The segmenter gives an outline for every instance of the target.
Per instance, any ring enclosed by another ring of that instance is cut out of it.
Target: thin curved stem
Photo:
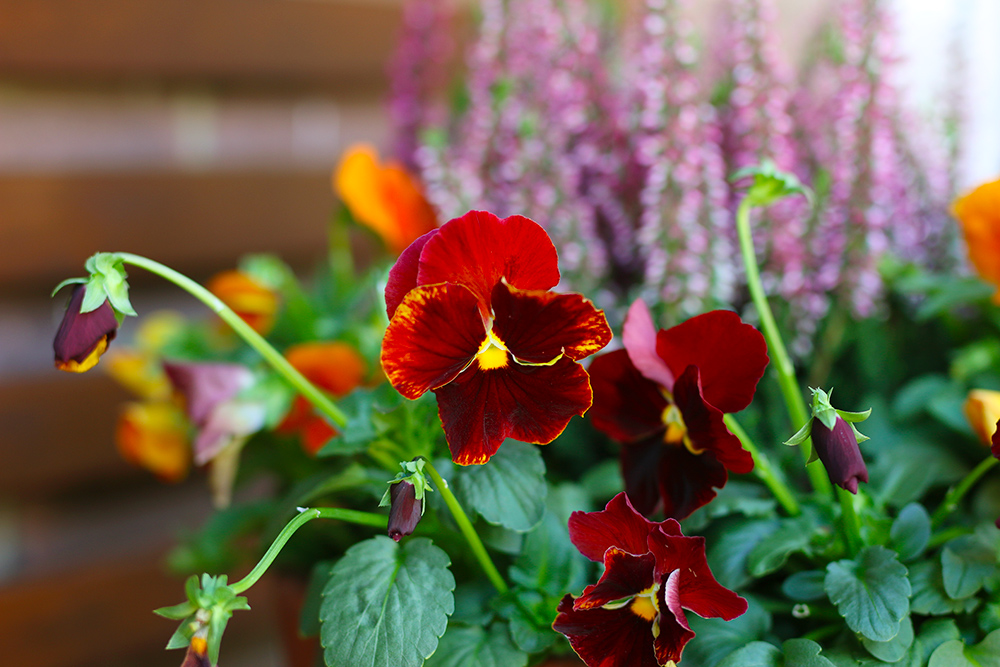
[[[222,319],[248,344],[252,347],[300,393],[339,428],[343,428],[347,422],[347,417],[331,400],[309,381],[296,369],[269,343],[215,295],[201,285],[180,273],[156,261],[129,253],[115,253],[125,263],[140,267],[169,281],[186,291],[206,305]]]
[[[858,554],[863,545],[863,541],[861,537],[861,530],[860,521],[854,506],[854,501],[855,495],[841,488],[837,488],[837,495],[841,509],[842,526],[844,533],[849,554],[852,558]]]
[[[508,586],[494,564],[466,514],[445,481],[433,466],[429,460],[425,458],[424,468],[430,475],[435,485],[436,490],[441,494],[466,540],[485,573],[499,593],[507,593]]]
[[[933,526],[939,525],[949,514],[955,510],[962,499],[979,480],[985,474],[1000,462],[997,458],[990,456],[981,462],[956,486],[949,490],[941,504],[935,511],[931,517]]]
[[[313,519],[321,518],[338,520],[385,529],[389,518],[383,515],[340,508],[305,508],[284,527],[258,563],[245,577],[230,586],[237,595],[247,590],[265,573],[292,535],[301,527]]]
[[[750,212],[753,206],[748,198],[744,198],[738,208],[736,219],[741,252],[744,260],[748,287],[761,321],[762,330],[777,374],[779,384],[793,427],[797,429],[804,425],[810,417],[798,383],[793,363],[785,347],[762,285],[753,244],[750,222]],[[807,439],[800,448],[812,486],[817,492],[828,496],[832,494],[833,488],[822,466],[808,464],[812,446],[811,440]]]
[[[775,470],[771,467],[770,462],[766,455],[758,449],[749,436],[732,414],[726,414],[723,419],[730,431],[739,438],[744,448],[751,453],[754,461],[754,473],[769,489],[788,514],[794,516],[800,514],[801,510],[793,492]]]

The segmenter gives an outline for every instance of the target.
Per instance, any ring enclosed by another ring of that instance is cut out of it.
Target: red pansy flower
[[[386,288],[387,312],[391,319],[384,339],[381,358],[388,380],[406,397],[414,400],[430,389],[437,394],[439,413],[454,461],[462,465],[486,463],[506,437],[543,445],[558,437],[574,415],[583,415],[593,402],[588,374],[577,361],[603,348],[612,337],[603,313],[579,294],[558,294],[550,291],[559,281],[556,249],[540,225],[520,215],[502,219],[488,212],[472,211],[419,238],[404,251],[392,269]]]
[[[624,493],[620,493],[608,503],[605,510],[591,513],[574,512],[569,519],[570,538],[583,555],[595,561],[604,561],[605,571],[598,583],[587,587],[577,599],[567,594],[560,603],[553,629],[567,636],[572,647],[589,667],[653,667],[672,666],[680,660],[685,645],[694,635],[686,620],[685,609],[700,616],[732,620],[747,610],[747,601],[716,581],[706,562],[704,538],[683,536],[677,521],[650,522],[635,510]]]
[[[656,331],[646,305],[638,299],[628,311],[623,330],[624,349],[596,357],[590,367],[595,404],[591,413],[594,426],[622,444],[621,462],[626,492],[636,508],[647,516],[662,507],[666,516],[682,519],[713,499],[728,478],[728,471],[742,474],[752,471],[753,459],[724,423],[723,414],[741,411],[751,402],[756,385],[769,361],[763,336],[732,312],[719,310],[700,315],[668,330]]]

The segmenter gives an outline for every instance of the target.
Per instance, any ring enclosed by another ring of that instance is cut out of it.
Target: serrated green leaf
[[[947,543],[941,553],[942,576],[945,592],[952,599],[964,599],[976,593],[990,576],[995,575],[997,571],[997,553],[975,535],[957,537]]]
[[[791,599],[806,602],[826,598],[824,584],[826,573],[821,570],[809,570],[795,573],[788,577],[782,584],[782,592]]]
[[[926,548],[930,538],[931,524],[929,515],[924,507],[918,503],[912,503],[905,506],[894,521],[890,530],[890,546],[899,553],[901,561],[910,561],[920,556]]]
[[[928,667],[1000,667],[1000,630],[991,633],[981,642],[973,646],[967,646],[960,640],[947,641],[937,648],[931,656]]]
[[[464,626],[458,625],[451,627],[441,640],[437,650],[426,663],[426,667],[524,667],[528,660],[528,655],[513,645],[505,623],[496,622],[488,630],[481,627]]]
[[[715,665],[726,656],[738,649],[754,641],[763,640],[770,632],[772,624],[771,616],[752,595],[747,595],[748,609],[744,614],[728,622],[720,618],[703,618],[691,613],[687,619],[691,628],[697,634],[684,650],[684,659],[695,665]]]
[[[914,633],[911,618],[908,616],[903,618],[900,624],[900,629],[896,636],[885,642],[876,642],[865,637],[861,637],[861,643],[871,655],[885,662],[892,663],[898,662],[904,657],[914,641]]]
[[[718,535],[708,541],[707,560],[718,581],[724,586],[731,589],[739,589],[751,580],[747,567],[747,557],[754,548],[779,528],[780,524],[776,519],[759,519],[761,520],[725,522]]]
[[[749,553],[747,557],[747,568],[752,576],[759,577],[779,569],[792,553],[807,550],[816,528],[814,521],[808,515],[802,515],[794,518],[783,520],[779,528],[755,546]]]
[[[807,639],[791,639],[784,642],[782,646],[785,658],[784,667],[835,667],[829,660],[821,655],[822,647],[817,643]]]
[[[456,483],[462,496],[468,503],[468,507],[474,510],[487,522],[525,533],[540,522],[544,513],[547,488],[544,477],[545,466],[538,448],[532,445],[508,439],[485,465],[462,467],[456,475]]]
[[[828,564],[824,586],[829,597],[852,630],[876,641],[889,641],[900,631],[900,621],[909,613],[909,598],[911,590],[906,567],[899,563],[893,550],[878,546],[866,547],[854,560],[843,560]]]
[[[944,589],[941,563],[937,560],[924,560],[910,565],[910,577],[912,588],[911,612],[919,614],[932,615],[947,615],[972,611],[978,604],[978,600],[972,596],[958,601],[948,597]]]
[[[354,545],[333,568],[325,590],[320,615],[322,625],[320,635],[328,667],[419,667],[435,650],[447,626],[448,616],[453,612],[455,580],[450,571],[448,555],[425,538],[410,539],[402,547],[386,536],[378,536]]]

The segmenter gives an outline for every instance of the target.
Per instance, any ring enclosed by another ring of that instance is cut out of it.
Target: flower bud
[[[816,453],[826,468],[831,482],[856,495],[859,481],[868,483],[868,472],[859,448],[857,435],[851,425],[838,415],[832,432],[818,417],[813,419],[811,425],[811,437]]]
[[[997,432],[997,424],[1000,419],[1000,392],[989,390],[975,389],[970,391],[963,406],[964,413],[975,433],[984,444],[990,445],[993,434]]]
[[[81,284],[75,287],[68,306],[54,340],[55,365],[58,369],[71,372],[84,372],[96,365],[100,357],[116,334],[119,324],[111,304],[106,299],[97,309],[84,313],[80,313],[86,294],[86,287]]]
[[[397,542],[404,536],[412,534],[422,515],[422,500],[417,498],[416,489],[413,483],[407,479],[392,483],[389,490],[390,496],[390,509],[388,523],[388,536]]]

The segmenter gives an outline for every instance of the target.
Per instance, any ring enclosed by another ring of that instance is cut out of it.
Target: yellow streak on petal
[[[642,596],[636,596],[630,606],[630,610],[639,617],[651,622],[655,617],[658,612],[650,597]]]
[[[94,367],[98,362],[100,357],[106,350],[108,345],[107,336],[103,336],[88,356],[82,361],[68,360],[64,362],[55,361],[55,366],[57,369],[69,372],[82,373]]]
[[[490,330],[477,352],[476,358],[479,364],[480,370],[493,370],[506,367],[508,363],[508,352],[504,343]]]

